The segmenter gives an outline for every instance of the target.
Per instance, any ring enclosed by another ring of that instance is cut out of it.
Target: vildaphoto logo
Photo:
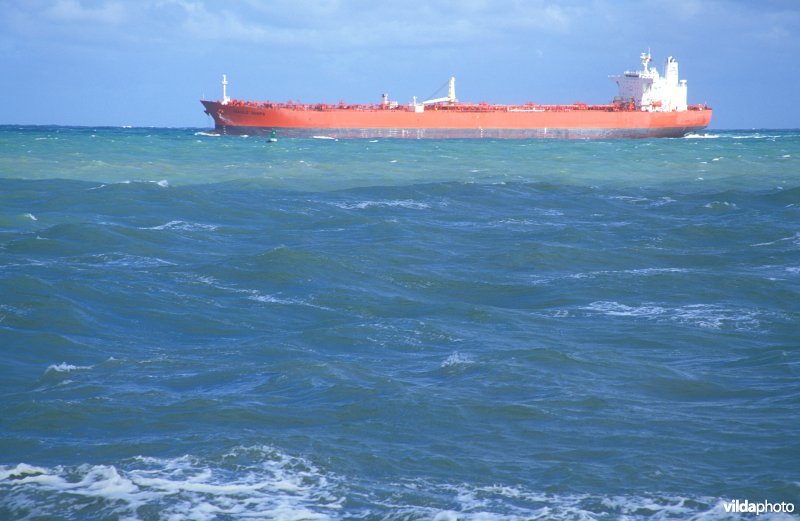
[[[726,513],[753,513],[757,515],[768,513],[793,513],[795,509],[794,504],[789,502],[771,503],[767,501],[755,502],[751,502],[748,500],[741,501],[737,499],[729,502],[722,502]]]

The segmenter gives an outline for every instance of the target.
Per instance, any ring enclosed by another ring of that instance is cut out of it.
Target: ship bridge
[[[655,68],[650,68],[649,65],[652,61],[651,54],[647,52],[640,55],[641,62],[643,67],[640,71],[627,71],[621,76],[612,76],[611,79],[616,82],[619,88],[619,92],[614,102],[627,102],[632,100],[637,108],[643,111],[658,112],[687,111],[687,89],[686,80],[680,80],[678,73],[678,62],[673,56],[668,57],[665,64],[665,73],[662,77]]]

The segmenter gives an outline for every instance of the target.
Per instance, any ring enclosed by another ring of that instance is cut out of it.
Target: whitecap
[[[92,366],[78,366],[69,364],[62,362],[61,364],[51,365],[46,369],[45,373],[52,372],[69,372],[77,370],[87,370],[92,369]]]
[[[317,309],[330,310],[328,307],[316,305],[301,299],[287,298],[282,298],[267,294],[263,294],[254,290],[236,290],[239,292],[251,294],[247,298],[251,300],[263,303],[286,305],[305,306],[315,308]]]
[[[166,230],[197,231],[214,231],[218,229],[218,226],[214,225],[190,222],[178,220],[174,220],[164,224],[151,227],[142,227],[139,229],[148,230]]]
[[[666,196],[657,199],[651,202],[649,206],[652,207],[657,207],[676,202],[676,200]]]
[[[198,282],[205,284],[219,290],[230,292],[236,294],[247,295],[246,299],[258,302],[271,304],[305,306],[313,308],[329,310],[330,308],[313,304],[302,299],[290,298],[283,298],[268,294],[265,294],[253,289],[236,288],[225,284],[210,276],[202,276],[197,278]]]
[[[174,266],[175,263],[156,257],[144,257],[118,252],[103,254],[97,254],[92,256],[87,264],[92,265],[97,265],[116,266],[138,268],[149,268],[165,266]]]
[[[670,307],[648,303],[638,306],[631,306],[611,301],[596,301],[583,308],[591,312],[613,317],[630,317],[667,322],[677,323],[683,325],[717,330],[729,327],[741,331],[752,331],[760,328],[762,312],[752,310],[726,307],[715,304],[692,304],[676,307]]]
[[[99,465],[59,466],[48,468],[21,463],[11,467],[0,466],[0,495],[13,488],[14,494],[4,506],[9,513],[22,512],[32,504],[36,504],[37,515],[45,517],[69,514],[79,514],[79,507],[64,498],[81,498],[94,501],[92,509],[96,518],[111,518],[138,519],[137,512],[143,505],[157,505],[162,519],[189,519],[209,521],[222,517],[233,519],[253,518],[266,519],[328,519],[341,508],[343,499],[337,492],[338,478],[322,471],[305,459],[290,456],[269,447],[239,447],[220,458],[204,459],[188,456],[166,459],[139,456],[117,465]]]
[[[301,300],[289,299],[284,299],[280,298],[270,295],[247,290],[252,293],[248,298],[252,300],[264,303],[270,303],[288,305],[305,305],[306,303]]]
[[[721,512],[722,499],[711,497],[686,497],[677,495],[647,494],[642,495],[608,496],[588,494],[554,494],[525,489],[521,487],[504,485],[475,486],[467,484],[449,485],[432,483],[422,480],[401,483],[396,486],[413,494],[422,489],[450,500],[448,508],[440,509],[426,505],[411,506],[402,501],[404,494],[398,493],[384,500],[380,505],[393,511],[404,513],[403,518],[418,519],[473,521],[509,521],[519,519],[532,519],[554,521],[612,519],[730,519]]]
[[[411,200],[390,200],[388,201],[365,201],[354,203],[329,203],[340,208],[349,210],[356,209],[364,209],[372,207],[397,207],[409,209],[426,209],[431,207],[428,204]]]
[[[793,236],[781,238],[774,241],[762,243],[751,244],[752,247],[767,246],[775,245],[782,242],[790,241],[794,244],[800,246],[800,232],[793,234]]]
[[[708,134],[703,134],[691,133],[686,135],[685,134],[684,138],[689,139],[716,139],[720,137],[720,135]]]
[[[468,356],[461,353],[457,351],[455,351],[448,356],[440,365],[441,368],[446,368],[456,366],[470,365],[475,363],[473,359]]]
[[[195,136],[218,137],[222,136],[220,135],[222,134],[211,132],[199,131],[194,133]]]
[[[713,201],[704,205],[705,208],[714,209],[724,208],[731,209],[738,209],[738,206],[734,203],[729,202],[725,201]]]
[[[654,317],[662,315],[666,312],[666,309],[660,306],[652,305],[634,306],[630,306],[616,302],[602,301],[591,302],[587,308],[588,310],[598,312],[608,316],[635,317]]]
[[[31,213],[26,213],[25,212],[24,217],[26,217],[33,221],[38,221],[38,219]]]

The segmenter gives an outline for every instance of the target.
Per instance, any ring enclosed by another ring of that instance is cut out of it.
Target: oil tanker
[[[222,134],[246,134],[277,133],[285,137],[382,138],[556,138],[569,139],[679,137],[705,129],[710,123],[712,111],[707,105],[687,105],[687,80],[679,80],[677,59],[667,57],[663,76],[652,66],[651,54],[641,53],[642,69],[610,77],[618,85],[619,93],[609,104],[544,105],[530,102],[518,105],[459,102],[455,94],[455,78],[450,78],[447,96],[417,102],[416,98],[406,105],[391,101],[385,93],[380,103],[373,104],[269,102],[235,100],[227,96],[227,76],[222,77],[222,99],[218,101],[201,100],[207,114],[213,118],[216,131]]]

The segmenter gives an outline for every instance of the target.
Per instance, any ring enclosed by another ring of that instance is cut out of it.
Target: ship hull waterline
[[[220,102],[201,100],[207,112],[214,119],[216,131],[222,134],[267,134],[275,130],[283,137],[385,138],[438,139],[458,138],[521,139],[535,138],[586,139],[679,137],[703,131],[711,121],[712,109],[666,112],[578,110],[564,111],[476,111],[428,110],[421,112],[402,110],[363,110],[341,109],[313,110],[283,107],[269,108],[245,105],[227,105]]]

